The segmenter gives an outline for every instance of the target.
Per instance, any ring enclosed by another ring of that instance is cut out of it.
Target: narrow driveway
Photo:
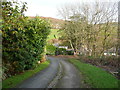
[[[81,85],[80,78],[80,74],[78,70],[70,63],[64,59],[61,58],[60,61],[63,67],[63,76],[59,81],[56,86],[56,88],[81,88],[80,85]]]
[[[80,76],[79,72],[72,64],[65,60],[67,59],[60,57],[53,57],[49,56],[48,58],[51,62],[50,66],[42,71],[36,74],[30,78],[26,80],[17,86],[17,88],[46,88],[50,85],[51,81],[54,81],[54,79],[58,73],[59,69],[59,64],[61,64],[60,66],[62,66],[61,68],[62,70],[62,74],[60,80],[58,79],[54,87],[52,88],[56,87],[54,88],[80,88]]]
[[[48,58],[51,62],[50,66],[44,70],[40,72],[28,79],[24,81],[24,82],[17,86],[17,88],[46,88],[48,85],[53,79],[56,75],[59,67],[59,60],[55,58],[49,57]]]

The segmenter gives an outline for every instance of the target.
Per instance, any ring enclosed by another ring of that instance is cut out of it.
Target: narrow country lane
[[[17,88],[46,88],[48,85],[53,79],[56,75],[59,67],[59,63],[58,59],[52,58],[50,57],[48,58],[51,62],[50,66],[44,70],[40,72],[28,79],[24,81],[24,82],[17,86]]]
[[[60,70],[61,69],[62,69],[61,72],[62,70],[61,74],[62,72],[60,79],[57,80],[57,83],[56,81],[54,87],[51,88],[80,88],[81,83],[80,82],[80,74],[78,70],[70,63],[64,58],[60,57],[54,57],[50,56],[48,57],[47,57],[51,62],[50,66],[44,70],[38,73],[32,77],[24,81],[24,82],[17,86],[19,88],[50,88],[48,87],[53,81],[54,83],[54,80],[58,74],[58,73]]]
[[[63,75],[61,79],[59,81],[56,86],[56,88],[81,88],[80,75],[79,71],[70,63],[68,61],[67,62],[65,58],[65,60],[61,59],[60,60],[60,61],[63,67],[62,66],[63,70]]]

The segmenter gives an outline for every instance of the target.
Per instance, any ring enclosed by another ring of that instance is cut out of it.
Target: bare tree
[[[115,32],[112,30],[118,30],[113,26],[113,22],[115,22],[117,17],[117,8],[116,3],[107,3],[93,2],[95,3],[90,3],[76,4],[72,4],[66,5],[58,10],[59,14],[64,18],[66,22],[65,23],[63,32],[64,32],[67,39],[70,43],[72,48],[73,48],[76,53],[83,52],[79,50],[81,49],[79,48],[83,48],[82,46],[83,44],[85,49],[86,48],[87,48],[86,51],[87,51],[87,55],[91,55],[95,56],[99,54],[99,55],[104,53],[103,52],[110,48],[110,45],[112,46],[114,46],[110,44],[110,42],[110,38],[113,32]]]

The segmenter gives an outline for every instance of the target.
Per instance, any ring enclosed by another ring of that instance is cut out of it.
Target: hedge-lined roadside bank
[[[44,50],[46,43],[47,36],[49,35],[50,31],[50,26],[49,22],[43,19],[40,19],[37,15],[37,17],[31,19],[25,16],[24,13],[27,9],[26,4],[28,4],[24,2],[22,3],[11,1],[4,2],[4,0],[1,4],[2,10],[2,25],[0,25],[0,26],[2,29],[2,58],[3,76],[3,80],[12,76],[15,75],[19,74],[27,70],[31,70],[37,67],[38,61],[42,60],[43,54],[44,56]]]
[[[11,77],[6,79],[6,80],[3,81],[3,85],[2,88],[13,88],[20,83],[28,78],[32,76],[38,72],[39,72],[44,69],[48,67],[50,63],[50,61],[48,60],[44,62],[39,64],[38,67],[34,68],[36,69],[25,71],[27,72],[22,73],[18,75],[14,76]]]
[[[84,78],[84,82],[87,83],[93,87],[91,88],[118,88],[118,82],[119,80],[110,74],[103,70],[99,68],[92,65],[83,63],[75,59],[69,59],[68,61],[75,65],[82,74],[83,74]]]

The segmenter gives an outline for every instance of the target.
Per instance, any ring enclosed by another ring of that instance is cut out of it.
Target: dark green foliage
[[[47,50],[46,54],[49,55],[55,55],[56,47],[50,44],[47,44],[46,47],[46,52]]]
[[[38,61],[41,59],[42,55],[41,55],[44,51],[44,45],[45,47],[47,37],[50,31],[49,23],[47,21],[40,19],[37,17],[33,19],[28,19],[28,18],[24,16],[23,12],[26,11],[27,7],[26,8],[26,3],[22,3],[22,8],[19,3],[15,2],[8,1],[10,2],[2,2],[2,33],[3,41],[2,39],[3,49],[3,67],[5,68],[4,71],[7,75],[13,75],[17,73],[19,73],[25,70],[33,69],[37,65],[37,61]]]
[[[74,51],[72,50],[66,52],[68,53],[66,54],[70,55],[74,55]]]
[[[74,55],[74,51],[68,51],[64,48],[56,48],[55,56],[56,55]]]
[[[57,49],[59,53],[59,55],[67,55],[67,53],[66,49],[62,48],[58,48],[60,49]]]

